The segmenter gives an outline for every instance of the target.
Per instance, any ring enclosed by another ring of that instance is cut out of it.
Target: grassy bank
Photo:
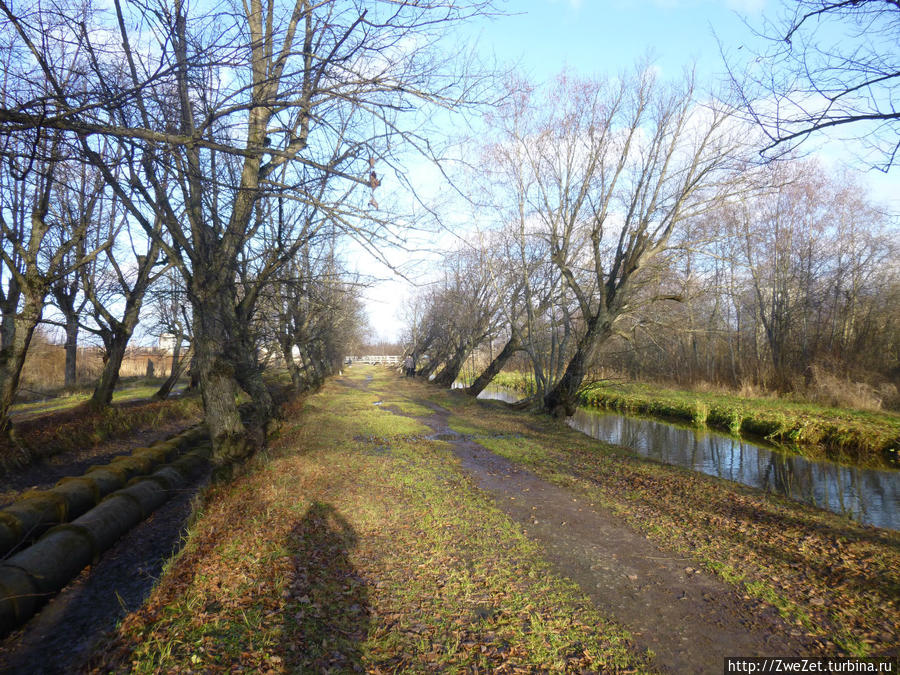
[[[128,617],[94,663],[94,668],[143,672],[230,672],[236,668],[254,672],[550,672],[645,671],[647,659],[632,648],[627,632],[601,615],[571,582],[553,575],[539,548],[465,478],[447,442],[427,439],[428,429],[419,422],[393,414],[386,406],[414,415],[426,415],[431,411],[397,389],[401,386],[427,394],[429,386],[401,380],[386,370],[355,366],[346,375],[286,410],[280,434],[265,457],[257,457],[244,477],[209,491],[181,554],[170,565],[144,608]]]
[[[74,391],[62,389],[36,400],[15,403],[10,410],[14,420],[26,419],[38,415],[70,409],[78,406],[88,401],[93,393],[93,387],[84,387]],[[163,382],[164,378],[149,379],[145,378],[122,378],[119,386],[113,394],[113,403],[126,403],[143,399],[151,399]]]
[[[508,409],[500,403],[434,393],[434,400],[453,409],[453,429],[476,436],[482,445],[579,494],[582,498],[610,509],[663,548],[690,559],[734,587],[746,597],[776,608],[793,626],[798,635],[813,636],[822,645],[822,654],[897,655],[900,642],[900,533],[859,526],[842,517],[734,483],[649,461],[593,440],[550,419]]]
[[[640,383],[620,384],[599,384],[586,387],[579,394],[581,405],[687,422],[701,428],[707,427],[732,433],[760,437],[813,456],[826,455],[830,458],[856,464],[897,463],[900,450],[900,414],[835,408],[775,398],[747,398],[732,394],[668,389]],[[528,393],[529,382],[519,373],[501,373],[493,382],[497,385]]]
[[[172,421],[198,422],[203,418],[202,402],[199,396],[193,395],[158,401],[148,401],[127,397],[118,400],[110,407],[100,410],[89,410],[81,403],[76,403],[16,421],[13,432],[18,446],[0,462],[0,477],[9,470],[65,452],[85,449],[109,439],[120,438]]]

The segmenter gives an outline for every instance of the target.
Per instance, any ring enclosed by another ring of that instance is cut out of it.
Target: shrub
[[[811,380],[802,393],[805,398],[824,405],[869,410],[881,410],[883,398],[871,385],[836,376],[828,372],[822,367],[814,364],[811,368]]]

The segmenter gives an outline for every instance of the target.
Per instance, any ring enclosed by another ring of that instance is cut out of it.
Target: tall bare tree
[[[713,103],[697,101],[692,77],[680,85],[660,83],[651,68],[638,68],[632,76],[601,80],[581,80],[563,74],[539,104],[534,96],[520,99],[519,105],[534,105],[540,110],[514,131],[510,142],[522,145],[530,176],[526,200],[542,237],[548,242],[549,256],[575,300],[577,343],[560,378],[544,397],[543,407],[556,416],[573,414],[577,394],[598,347],[614,333],[616,320],[628,310],[643,270],[653,258],[666,249],[679,224],[707,210],[730,187],[730,168],[737,145],[726,123],[728,114]]]

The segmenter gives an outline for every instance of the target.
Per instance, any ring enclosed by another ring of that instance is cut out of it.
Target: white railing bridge
[[[362,356],[348,356],[347,361],[352,363],[355,362],[361,362],[376,365],[399,365],[403,359],[398,355],[364,355]]]

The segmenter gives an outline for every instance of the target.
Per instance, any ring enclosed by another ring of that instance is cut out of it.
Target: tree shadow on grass
[[[284,665],[292,672],[363,672],[361,645],[367,636],[369,622],[368,589],[364,579],[359,575],[351,563],[349,553],[356,546],[357,537],[353,528],[332,505],[315,501],[289,535],[288,546],[294,553],[294,573],[289,587],[290,597],[286,603],[283,653]]]

